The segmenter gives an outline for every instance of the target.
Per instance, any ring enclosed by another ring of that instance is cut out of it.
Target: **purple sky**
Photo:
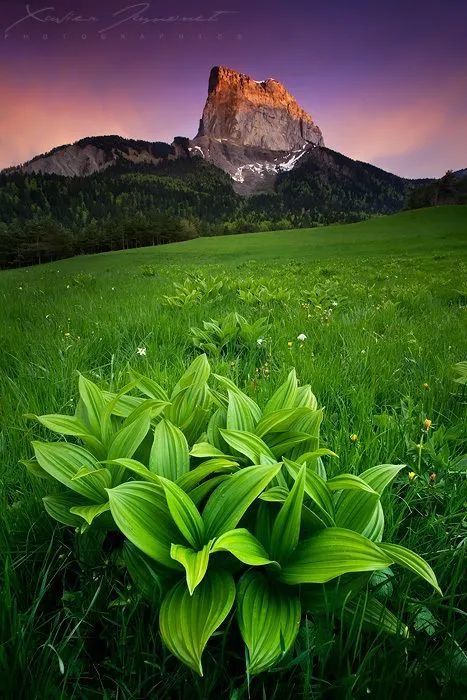
[[[24,161],[38,153],[85,136],[110,133],[142,139],[171,141],[175,135],[195,135],[206,95],[209,72],[212,65],[223,64],[259,79],[273,77],[283,82],[322,129],[327,146],[405,176],[440,176],[448,169],[467,168],[467,2],[459,0],[383,0],[247,1],[231,0],[139,3],[134,0],[59,0],[34,0],[29,7],[36,16],[19,22],[27,14],[25,2],[0,0],[0,168]],[[175,15],[198,21],[170,21]],[[120,20],[122,25],[103,32]]]

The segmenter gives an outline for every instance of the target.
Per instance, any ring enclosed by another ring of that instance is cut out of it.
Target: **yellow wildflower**
[[[350,440],[353,442],[357,442],[358,440],[358,435],[354,433],[350,435]]]

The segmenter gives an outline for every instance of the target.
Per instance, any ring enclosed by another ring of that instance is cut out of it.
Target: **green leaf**
[[[383,464],[371,468],[363,472],[360,476],[363,480],[371,486],[375,491],[381,495],[385,489],[406,465],[401,465]]]
[[[104,467],[94,469],[87,466],[82,466],[72,478],[73,483],[80,480],[88,485],[96,488],[106,500],[106,494],[105,496],[106,489],[110,487],[112,483],[112,476],[110,470]]]
[[[255,424],[261,419],[261,410],[254,400],[239,389],[233,381],[225,377],[215,374],[214,376],[221,386],[229,391],[238,395],[242,404],[246,407],[253,418]]]
[[[150,409],[148,409],[135,420],[131,422],[125,427],[121,428],[114,436],[109,447],[108,458],[110,460],[121,458],[132,458],[134,454],[148,433],[150,426]]]
[[[27,470],[32,477],[41,479],[50,483],[54,481],[53,477],[45,471],[40,466],[35,458],[31,458],[24,460],[19,460],[19,463],[26,467]]]
[[[171,403],[150,399],[146,399],[129,414],[125,419],[123,426],[125,427],[134,421],[138,419],[147,412],[149,413],[151,424]]]
[[[317,410],[318,405],[317,400],[311,389],[311,385],[304,385],[303,387],[298,387],[296,396],[295,405],[296,407],[300,407],[305,406],[313,410]]]
[[[136,460],[132,459],[116,459],[105,462],[110,466],[117,465],[123,469],[122,478],[124,478],[124,470],[128,470],[140,477],[142,480],[152,482],[160,485],[160,481],[159,477],[148,470],[143,464]],[[118,485],[115,481],[113,478],[114,485]]]
[[[216,537],[230,530],[234,529],[248,508],[269,483],[279,472],[281,468],[281,464],[262,466],[255,466],[243,469],[231,476],[226,482],[222,483],[210,497],[203,511],[203,518],[206,528],[206,537],[210,539]]]
[[[295,585],[303,583],[323,583],[344,574],[357,572],[372,571],[385,568],[392,563],[392,558],[378,546],[358,533],[340,528],[328,528],[318,532],[310,538],[301,542],[281,573],[281,580],[290,585]]]
[[[306,465],[303,465],[299,472],[292,488],[281,508],[276,518],[273,529],[271,539],[271,553],[273,558],[282,563],[292,554],[298,544],[301,524],[301,516],[303,501],[306,471]]]
[[[203,651],[209,639],[222,623],[230,612],[235,598],[235,585],[232,577],[229,573],[222,571],[212,571],[207,574],[191,597],[184,581],[181,581],[172,588],[166,596],[162,604],[159,619],[162,638],[168,649],[184,663],[199,674],[203,675],[201,659]]]
[[[70,513],[74,514],[82,518],[90,525],[91,525],[94,519],[103,513],[110,509],[109,502],[104,502],[106,503],[88,505],[76,506],[70,508]]]
[[[155,399],[164,402],[168,402],[169,400],[167,393],[158,383],[151,379],[132,370],[129,373],[131,379],[140,392],[152,399]]]
[[[363,534],[364,531],[374,530],[375,518],[378,517],[377,508],[380,497],[376,491],[369,492],[361,490],[345,490],[337,497],[335,505],[335,522],[338,527],[345,528]]]
[[[79,393],[84,409],[85,421],[89,428],[92,434],[102,440],[101,420],[105,407],[106,403],[103,392],[91,381],[79,374]]]
[[[125,387],[122,394],[122,391],[117,394],[105,391],[102,392],[105,400],[109,405],[107,407],[111,414],[119,417],[126,418],[137,408],[147,402],[145,398],[125,395]]]
[[[360,477],[350,474],[340,474],[326,481],[328,489],[332,491],[347,490],[365,491],[374,495],[377,493],[369,484]]]
[[[263,501],[272,502],[276,502],[283,503],[287,498],[289,494],[289,490],[285,487],[281,486],[274,486],[269,489],[265,490],[258,498]]]
[[[163,477],[160,477],[160,481],[163,487],[166,497],[168,507],[177,527],[192,547],[196,549],[204,544],[204,539],[205,527],[203,521],[199,512],[191,499],[178,485]]]
[[[201,386],[207,382],[210,374],[210,366],[206,355],[202,354],[193,361],[174,388],[172,395],[173,398],[184,389],[194,385]]]
[[[309,414],[311,412],[309,408],[305,407],[297,407],[293,408],[286,408],[272,412],[263,416],[256,426],[254,431],[260,438],[269,433],[282,432],[287,432],[295,429],[294,424],[297,420],[297,419]]]
[[[276,459],[280,459],[287,455],[298,446],[309,441],[309,437],[307,433],[297,432],[290,432],[288,433],[272,433],[267,438],[268,444],[272,452]]]
[[[216,473],[230,473],[238,470],[238,463],[222,458],[215,458],[202,464],[179,477],[176,482],[184,491],[189,492],[200,484],[202,480]]]
[[[245,455],[249,460],[255,464],[260,463],[262,457],[270,460],[271,464],[276,463],[276,459],[268,446],[257,436],[251,433],[243,431],[225,430],[220,429],[220,432],[225,441],[234,449],[241,454]]]
[[[56,414],[47,414],[49,415],[35,416],[26,416],[38,421],[48,429],[52,431],[63,435],[80,437],[89,433],[88,428],[75,416]]]
[[[329,456],[338,457],[335,453],[325,448],[319,448],[310,452],[306,452],[295,457],[294,461],[300,465],[306,463],[309,470],[311,470],[318,474],[322,479],[327,480],[327,474],[321,458],[323,456]],[[295,450],[291,453],[294,454]]]
[[[174,481],[184,474],[189,472],[190,463],[188,443],[183,432],[168,420],[161,420],[156,427],[154,433],[154,439],[150,455],[149,464],[149,468],[151,471]]]
[[[180,563],[184,568],[186,572],[186,581],[190,595],[192,595],[197,586],[201,583],[206,573],[208,567],[211,545],[211,543],[207,543],[201,550],[197,551],[189,547],[177,544],[172,544],[171,551],[172,558]]]
[[[361,534],[375,542],[379,543],[382,539],[384,530],[384,512],[380,501],[378,501],[374,511],[366,526],[361,530]]]
[[[230,430],[246,431],[250,432],[253,431],[256,421],[248,402],[244,401],[240,392],[233,392],[228,389],[228,400],[226,426]]]
[[[307,463],[309,467],[310,463],[320,457],[324,456],[339,457],[336,453],[327,448],[319,448],[313,451],[305,453],[296,458],[296,463],[300,464]]]
[[[237,593],[238,604],[237,611],[237,618],[242,637],[248,649],[248,670],[250,675],[256,675],[267,669],[283,657],[293,644],[299,629],[301,610],[299,597],[274,582],[269,581],[265,576],[258,572],[247,572],[240,580]]]
[[[313,470],[306,465],[305,484],[305,492],[310,497],[317,508],[319,517],[327,524],[331,526],[334,525],[334,508],[332,499],[332,495],[327,486],[327,482]],[[288,471],[292,478],[296,479],[302,467],[296,463],[284,458],[284,463]]]
[[[127,539],[149,556],[169,568],[179,568],[170,555],[170,549],[172,542],[177,541],[179,535],[169,510],[163,488],[155,484],[144,482],[128,482],[108,490],[111,513],[117,526]]]
[[[44,506],[49,516],[61,523],[73,527],[80,527],[82,523],[82,519],[76,515],[73,515],[70,511],[70,509],[78,504],[83,505],[90,502],[80,496],[72,493],[65,493],[63,494],[56,494],[43,497]]]
[[[106,402],[105,407],[101,414],[100,418],[102,439],[106,445],[111,442],[114,432],[113,427],[116,422],[112,422],[112,416],[115,412],[115,408],[119,400],[126,397],[129,391],[135,387],[134,383],[130,383],[121,388],[117,394],[108,394],[108,398],[106,398],[106,392],[102,392],[104,399]],[[129,415],[133,415],[136,410],[139,409],[147,403],[146,401],[141,401],[140,405],[133,408]]]
[[[228,531],[223,534],[214,541],[211,549],[211,553],[222,551],[226,551],[230,553],[243,563],[254,566],[273,564],[278,564],[270,559],[269,555],[263,546],[247,529],[241,528]]]
[[[392,562],[400,565],[412,571],[425,580],[431,585],[442,595],[436,576],[433,570],[425,560],[417,554],[410,550],[402,546],[388,543],[381,543],[377,546],[392,559]]]
[[[271,536],[276,514],[277,514],[277,509],[268,502],[260,501],[256,514],[255,531],[255,535],[269,553],[271,547]]]
[[[73,480],[83,466],[93,471],[99,467],[99,463],[89,452],[80,446],[69,443],[61,442],[54,443],[32,442],[33,447],[37,461],[42,469],[68,488],[95,502],[102,502],[102,498],[105,494],[105,489],[90,480],[82,479]]]
[[[322,409],[318,409],[298,419],[295,425],[295,430],[308,434],[309,438],[308,440],[293,448],[288,456],[291,459],[296,461],[302,454],[307,453],[315,452],[319,449],[320,435],[320,429],[324,414]],[[314,467],[313,464],[309,465]],[[309,461],[307,458],[307,464]]]
[[[278,388],[266,405],[263,412],[263,416],[282,409],[294,408],[297,395],[297,390],[298,384],[295,369],[292,369],[285,383]]]
[[[216,447],[206,442],[202,442],[194,445],[190,451],[190,455],[196,458],[222,458],[231,457],[231,455],[226,455],[220,450]]]
[[[175,425],[180,428],[185,435],[189,443],[195,443],[204,429],[209,416],[209,408],[211,401],[211,396],[207,385],[193,385],[182,390],[173,398],[171,406],[167,407],[166,412],[166,417]]]
[[[218,485],[230,478],[229,474],[223,474],[206,480],[199,485],[193,489],[189,491],[189,495],[194,504],[199,508],[201,504]]]
[[[216,447],[223,455],[228,451],[228,445],[222,437],[220,431],[221,429],[226,427],[226,409],[222,408],[218,408],[214,412],[209,420],[207,427],[207,438],[210,444]]]

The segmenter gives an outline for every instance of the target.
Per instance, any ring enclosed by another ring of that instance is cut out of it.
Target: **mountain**
[[[285,208],[309,211],[314,209],[328,218],[332,216],[343,220],[351,214],[356,218],[363,218],[365,214],[389,213],[402,209],[408,192],[413,186],[413,182],[387,172],[370,164],[354,160],[328,148],[322,147],[308,150],[290,171],[278,174],[275,190],[284,202]]]
[[[203,157],[206,161],[228,173],[236,192],[246,195],[273,191],[278,173],[291,171],[296,164],[311,148],[324,146],[323,136],[319,128],[281,83],[271,78],[259,82],[245,75],[222,66],[213,68],[210,73],[207,99],[200,122],[197,136],[192,140],[177,137],[172,144],[127,139],[117,136],[105,136],[87,137],[74,143],[60,146],[8,171],[13,172],[52,174],[68,177],[88,176],[114,167],[123,161],[138,166],[142,164],[158,166],[170,160]]]
[[[272,78],[262,81],[254,80],[248,76],[222,66],[212,68],[209,80],[207,98],[197,135],[193,141],[193,146],[205,159],[229,173],[234,181],[234,189],[241,194],[249,194],[272,191],[278,174],[292,169],[308,150],[316,146],[325,146],[322,133],[309,114],[305,112],[282,84]]]
[[[197,134],[192,140],[179,136],[170,143],[128,139],[116,135],[87,137],[74,143],[60,146],[27,162],[0,172],[0,266],[28,264],[82,252],[92,252],[159,243],[193,236],[303,227],[329,223],[355,221],[377,213],[387,214],[402,209],[410,195],[415,202],[453,197],[451,183],[443,181],[441,188],[429,187],[431,181],[407,180],[365,163],[351,159],[325,146],[321,130],[282,84],[271,78],[259,81],[225,67],[214,67],[209,77],[208,92]],[[422,183],[427,188],[414,195],[413,189]],[[459,197],[464,197],[463,185]]]

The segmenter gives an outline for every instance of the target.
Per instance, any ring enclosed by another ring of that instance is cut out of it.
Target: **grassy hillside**
[[[280,665],[280,671],[251,680],[250,697],[434,698],[462,691],[465,625],[461,611],[463,557],[462,515],[465,503],[465,390],[455,380],[454,364],[465,359],[467,346],[465,334],[467,207],[445,207],[404,213],[346,226],[201,239],[183,243],[65,260],[48,265],[0,273],[1,325],[0,384],[2,426],[0,471],[3,517],[0,532],[3,584],[0,590],[0,685],[4,697],[104,698],[175,698],[248,697],[243,648],[230,629],[227,648],[239,647],[233,658],[225,651],[220,634],[207,645],[204,679],[194,677],[162,647],[153,612],[125,587],[125,579],[115,586],[105,566],[85,567],[72,531],[51,521],[42,508],[43,483],[32,479],[18,460],[31,456],[30,440],[54,436],[23,417],[25,413],[72,413],[76,404],[78,370],[102,386],[122,387],[130,366],[171,387],[197,352],[190,329],[235,310],[251,321],[264,316],[269,325],[259,346],[256,338],[208,355],[213,371],[228,375],[262,405],[294,365],[301,381],[310,383],[325,412],[321,442],[340,456],[327,462],[328,471],[360,472],[370,466],[387,463],[407,465],[384,498],[387,539],[411,548],[426,557],[438,576],[444,596],[435,595],[426,584],[398,568],[389,603],[414,632],[410,640],[386,636],[375,630],[362,630],[358,619],[348,630],[332,620],[324,633],[310,618],[307,631]],[[426,417],[434,424],[426,434],[422,430]]]
[[[203,264],[208,263],[237,264],[251,259],[267,261],[283,261],[292,258],[299,260],[316,261],[333,257],[350,258],[365,256],[398,255],[414,255],[430,256],[434,250],[453,253],[464,250],[467,233],[467,208],[463,206],[447,206],[435,208],[414,210],[390,216],[378,217],[353,224],[328,226],[316,228],[234,235],[222,237],[204,238],[163,246],[112,252],[93,256],[79,257],[58,262],[54,268],[66,271],[83,269],[104,272],[107,267],[117,270],[123,267],[127,270],[142,264],[178,263]],[[24,271],[18,271],[17,275],[21,278]],[[37,274],[41,276],[43,268],[39,268]]]

